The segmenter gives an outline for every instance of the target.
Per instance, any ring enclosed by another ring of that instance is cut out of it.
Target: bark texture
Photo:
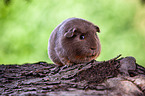
[[[16,65],[0,65],[0,95],[12,95],[37,96],[45,95],[50,96],[145,96],[145,68],[137,64],[135,58],[131,57],[119,58],[119,56],[117,57],[107,61],[99,62],[94,60],[85,64],[80,64],[69,66],[65,66],[59,67],[53,64],[48,64],[45,62],[40,62],[32,64]]]

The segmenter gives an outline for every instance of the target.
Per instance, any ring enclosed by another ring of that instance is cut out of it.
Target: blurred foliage
[[[15,63],[21,64],[29,62],[33,63],[35,62],[42,61],[51,62],[47,55],[47,47],[48,39],[53,29],[60,23],[64,20],[71,17],[76,17],[85,19],[90,21],[99,26],[101,30],[101,32],[99,35],[102,46],[102,52],[100,56],[97,60],[101,61],[110,59],[117,56],[117,55],[122,54],[122,56],[134,56],[139,64],[145,65],[145,58],[144,60],[145,54],[145,7],[141,1],[135,0],[90,0],[92,1],[84,0],[41,0],[43,1],[37,0],[0,0],[0,64],[17,64]]]
[[[145,0],[141,0],[141,3],[144,4],[145,4]]]

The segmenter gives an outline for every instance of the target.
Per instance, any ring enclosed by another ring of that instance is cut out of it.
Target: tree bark
[[[107,61],[99,62],[94,60],[85,64],[78,64],[70,66],[64,66],[60,67],[53,64],[49,64],[45,62],[40,62],[32,64],[16,65],[0,65],[0,95],[27,95],[31,96],[35,95],[64,96],[144,96],[145,94],[145,68],[137,64],[135,58],[131,57],[119,58],[119,56],[117,57]]]

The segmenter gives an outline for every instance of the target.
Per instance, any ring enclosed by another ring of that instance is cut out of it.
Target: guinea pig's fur
[[[99,27],[90,22],[80,18],[70,18],[64,21],[55,28],[51,34],[48,45],[48,54],[51,60],[56,64],[60,66],[65,65],[70,65],[74,64],[90,62],[91,60],[95,59],[99,56],[101,49],[101,47],[99,39],[96,32],[100,32],[100,31]]]

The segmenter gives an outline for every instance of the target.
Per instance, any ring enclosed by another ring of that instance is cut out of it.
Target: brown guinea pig
[[[48,45],[48,54],[51,60],[56,64],[60,66],[65,65],[69,65],[67,66],[74,64],[90,62],[91,60],[95,59],[99,56],[101,49],[101,47],[100,42],[96,32],[100,32],[100,31],[99,27],[95,25],[90,22],[80,18],[70,18],[64,21],[55,28],[51,34]]]

